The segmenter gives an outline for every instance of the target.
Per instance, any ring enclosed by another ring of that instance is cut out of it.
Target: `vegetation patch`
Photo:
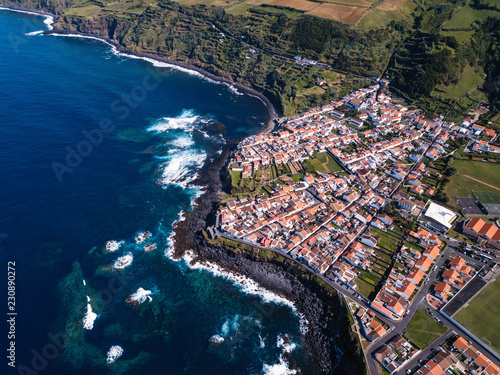
[[[468,306],[461,310],[454,318],[458,322],[480,339],[497,351],[500,351],[500,319],[497,318],[500,316],[500,305],[498,302],[500,299],[500,277],[496,281],[488,285],[477,295],[469,302]]]
[[[363,7],[359,7],[342,5],[336,4],[324,3],[307,13],[309,14],[324,18],[331,19],[347,24],[351,24],[357,21],[361,15],[365,12],[367,8]]]
[[[372,235],[380,240],[378,240],[378,245],[392,252],[395,252],[399,250],[399,239],[385,232],[375,228],[373,229],[372,230]]]
[[[374,285],[369,283],[363,279],[359,277],[358,276],[355,280],[356,288],[359,293],[365,297],[370,299],[375,296],[375,291],[376,289]]]
[[[424,309],[419,309],[406,329],[405,336],[422,350],[443,334],[448,329],[441,325],[428,315]]]
[[[459,99],[465,94],[472,89],[480,85],[484,80],[484,70],[480,67],[472,67],[469,65],[467,65],[455,84],[443,85],[445,84],[438,85],[435,89],[433,93],[435,95],[439,95],[446,98],[455,99]]]
[[[444,24],[444,29],[456,29],[454,28],[462,29],[471,27],[472,23],[477,20],[481,20],[485,19],[489,16],[500,16],[500,13],[484,9],[480,10],[474,9],[469,5],[467,5],[456,11],[450,21]]]
[[[398,11],[407,0],[385,0],[376,8],[385,11]]]

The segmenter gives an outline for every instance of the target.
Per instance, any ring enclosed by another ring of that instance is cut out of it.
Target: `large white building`
[[[451,227],[453,223],[459,216],[458,214],[443,206],[437,204],[431,201],[423,215],[425,219],[429,220],[428,224],[438,230],[443,232],[447,232]]]

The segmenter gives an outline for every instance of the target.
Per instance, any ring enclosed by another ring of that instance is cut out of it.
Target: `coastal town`
[[[449,122],[442,116],[428,116],[391,94],[385,81],[374,81],[371,86],[352,92],[341,99],[289,118],[279,118],[273,132],[247,137],[238,145],[227,166],[227,173],[231,176],[232,192],[220,201],[215,226],[208,228],[210,237],[247,244],[257,251],[264,248],[294,260],[322,279],[343,296],[352,316],[352,330],[359,335],[370,374],[500,374],[500,357],[495,335],[483,336],[459,318],[486,288],[499,289],[496,251],[500,249],[500,230],[496,221],[488,218],[500,211],[498,193],[490,193],[491,203],[483,199],[459,198],[451,205],[442,188],[454,172],[453,160],[474,160],[488,158],[482,162],[495,163],[496,159],[487,157],[499,153],[500,148],[496,143],[497,133],[466,118],[460,123]],[[422,334],[431,338],[428,343],[421,339]]]
[[[93,375],[151,373],[222,375],[500,375],[500,0],[447,1],[199,0],[0,0],[3,107],[1,255],[8,266],[7,365],[18,374]]]

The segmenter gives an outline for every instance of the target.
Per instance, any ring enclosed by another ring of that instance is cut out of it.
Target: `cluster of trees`
[[[445,159],[446,165],[442,172],[443,177],[442,178],[433,197],[433,200],[437,201],[446,205],[450,200],[449,196],[444,192],[444,187],[449,181],[451,176],[453,176],[456,172],[456,168],[452,167],[452,163],[453,157],[449,156]]]
[[[459,69],[460,65],[457,58],[450,49],[446,47],[435,53],[431,53],[426,56],[425,62],[420,64],[416,63],[408,69],[402,69],[396,78],[395,82],[397,87],[414,97],[429,96],[438,84],[451,82],[458,78],[458,74],[462,72]]]
[[[480,44],[481,48],[478,49],[481,54],[480,59],[481,57],[480,63],[483,67],[487,76],[484,85],[484,89],[488,96],[489,102],[493,113],[500,111],[500,19],[491,17],[483,22],[473,38],[474,44]]]

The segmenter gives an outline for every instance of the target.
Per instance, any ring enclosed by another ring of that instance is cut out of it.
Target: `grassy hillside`
[[[167,0],[0,0],[4,4],[47,10],[60,16],[55,25],[59,30],[85,32],[112,37],[123,46],[133,51],[149,53],[191,64],[258,89],[271,99],[280,111],[288,115],[335,99],[352,89],[366,84],[367,77],[380,77],[383,73],[394,79],[394,86],[401,94],[423,106],[429,113],[445,113],[457,121],[482,103],[489,103],[497,111],[500,91],[499,34],[500,24],[493,23],[500,18],[499,0],[457,0],[453,2],[442,0],[184,0],[171,1]],[[296,55],[318,61],[326,66],[298,66],[293,59]],[[332,80],[320,88],[315,86],[315,78],[341,72],[340,78]],[[248,52],[252,47],[257,53]]]

